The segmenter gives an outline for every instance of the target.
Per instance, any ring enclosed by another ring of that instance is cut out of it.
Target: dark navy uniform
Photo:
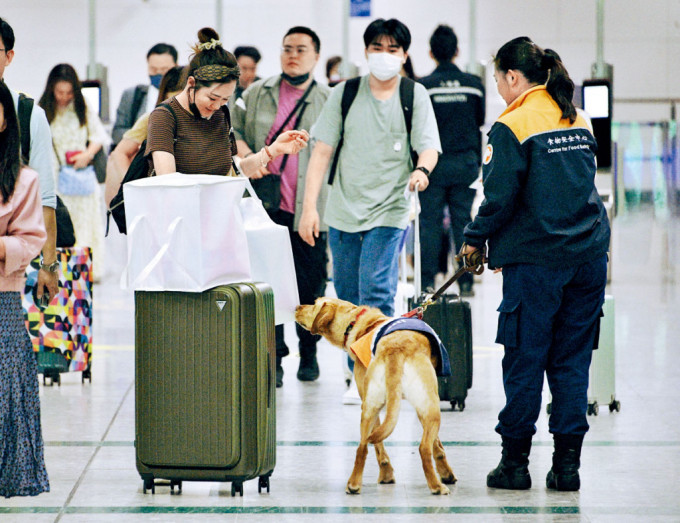
[[[481,128],[485,118],[485,97],[483,85],[479,77],[465,73],[452,63],[444,63],[439,65],[431,75],[424,77],[420,81],[427,89],[433,105],[438,125],[443,153],[431,175],[429,187],[420,195],[421,211],[420,221],[422,264],[422,283],[424,287],[432,286],[438,269],[438,258],[443,231],[443,209],[448,205],[456,252],[463,243],[463,229],[471,218],[470,214],[475,193],[469,186],[478,176],[481,163]],[[472,283],[472,275],[467,273],[458,281]]]
[[[488,241],[489,267],[503,267],[503,299],[501,304],[496,342],[504,345],[503,371],[506,402],[496,429],[502,436],[517,439],[531,437],[536,431],[535,423],[540,413],[543,380],[546,373],[552,396],[552,413],[549,420],[550,433],[564,435],[583,435],[589,429],[586,418],[588,378],[592,351],[595,347],[606,281],[606,263],[610,232],[606,211],[594,186],[596,142],[583,117],[578,116],[573,124],[561,117],[562,112],[543,86],[537,86],[520,95],[506,110],[492,127],[483,163],[484,200],[474,221],[465,228],[465,239],[470,245],[481,247]]]

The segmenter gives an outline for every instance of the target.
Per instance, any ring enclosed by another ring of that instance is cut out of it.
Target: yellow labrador
[[[314,305],[302,305],[297,308],[295,316],[297,322],[312,333],[321,335],[334,345],[346,350],[355,362],[354,375],[362,401],[361,436],[354,467],[345,489],[348,494],[360,494],[368,443],[374,444],[380,469],[378,483],[394,483],[394,472],[382,442],[391,434],[397,423],[402,395],[414,406],[423,428],[423,434],[419,449],[427,484],[433,494],[450,494],[447,485],[455,483],[456,479],[447,459],[438,435],[440,424],[440,410],[437,380],[435,370],[438,354],[432,354],[429,339],[424,335],[414,331],[402,330],[385,335],[377,344],[375,353],[366,368],[349,347],[359,339],[391,319],[375,308],[356,306],[348,302],[333,298],[323,297],[317,299]],[[386,406],[385,421],[380,425],[379,413]],[[433,455],[437,473],[433,465]]]

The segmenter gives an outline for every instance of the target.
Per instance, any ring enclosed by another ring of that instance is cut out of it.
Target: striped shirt
[[[167,152],[174,155],[177,172],[188,174],[228,175],[232,166],[232,155],[236,154],[235,142],[231,143],[229,137],[229,129],[223,111],[216,111],[210,119],[199,119],[181,106],[174,96],[169,102],[176,114],[176,120],[167,108],[157,107],[149,117],[146,155],[159,151]]]

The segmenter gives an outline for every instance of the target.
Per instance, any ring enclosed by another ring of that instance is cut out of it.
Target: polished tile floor
[[[680,462],[680,301],[677,282],[680,263],[677,221],[653,218],[652,212],[641,211],[616,218],[612,283],[608,291],[616,299],[616,395],[622,410],[611,414],[605,407],[589,419],[591,427],[582,453],[582,487],[579,493],[557,493],[545,489],[544,478],[550,466],[552,448],[544,412],[539,420],[530,465],[535,487],[525,492],[487,490],[484,477],[500,458],[499,439],[492,429],[504,399],[501,380],[502,347],[493,344],[502,277],[485,272],[472,300],[474,329],[474,382],[463,411],[453,411],[443,402],[441,438],[459,481],[448,496],[432,496],[426,486],[417,450],[421,429],[413,410],[405,402],[397,428],[387,442],[398,480],[395,485],[376,485],[377,465],[369,454],[361,496],[348,496],[343,491],[352,467],[359,430],[359,406],[343,406],[340,399],[345,390],[341,352],[322,342],[319,347],[320,380],[306,385],[294,378],[299,359],[294,354],[284,360],[284,386],[277,391],[277,461],[269,494],[257,494],[257,481],[246,482],[243,497],[231,497],[229,483],[184,483],[182,495],[171,495],[168,487],[157,487],[155,495],[143,494],[134,459],[134,324],[132,293],[120,290],[118,283],[124,259],[124,238],[110,236],[107,274],[95,288],[93,381],[82,385],[79,374],[63,376],[61,387],[41,387],[42,419],[51,492],[37,497],[0,499],[0,518],[4,521],[230,521],[249,522],[346,521],[397,522],[457,520],[464,521],[586,521],[599,522],[680,521],[680,485],[676,477]],[[295,347],[293,325],[287,326],[288,343]]]

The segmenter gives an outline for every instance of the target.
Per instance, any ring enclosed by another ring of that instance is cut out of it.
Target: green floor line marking
[[[680,446],[680,441],[586,441],[582,444],[586,447],[675,447]],[[134,441],[47,441],[43,443],[47,447],[134,447]],[[313,440],[307,441],[281,440],[276,443],[277,447],[358,447],[359,441],[317,441]],[[442,445],[446,447],[493,447],[500,446],[500,441],[442,441]],[[420,445],[420,441],[385,441],[385,447],[416,447]],[[553,447],[553,441],[534,441],[531,446],[542,446]]]
[[[376,506],[284,506],[280,507],[274,506],[130,506],[96,507],[70,506],[62,512],[68,514],[246,514],[417,514],[479,514],[502,515],[562,515],[567,514],[606,515],[673,516],[680,515],[680,507],[654,507],[626,506],[594,507],[564,506],[442,506],[438,507],[426,506],[404,507]],[[0,507],[0,514],[53,514],[59,512],[62,507]]]

